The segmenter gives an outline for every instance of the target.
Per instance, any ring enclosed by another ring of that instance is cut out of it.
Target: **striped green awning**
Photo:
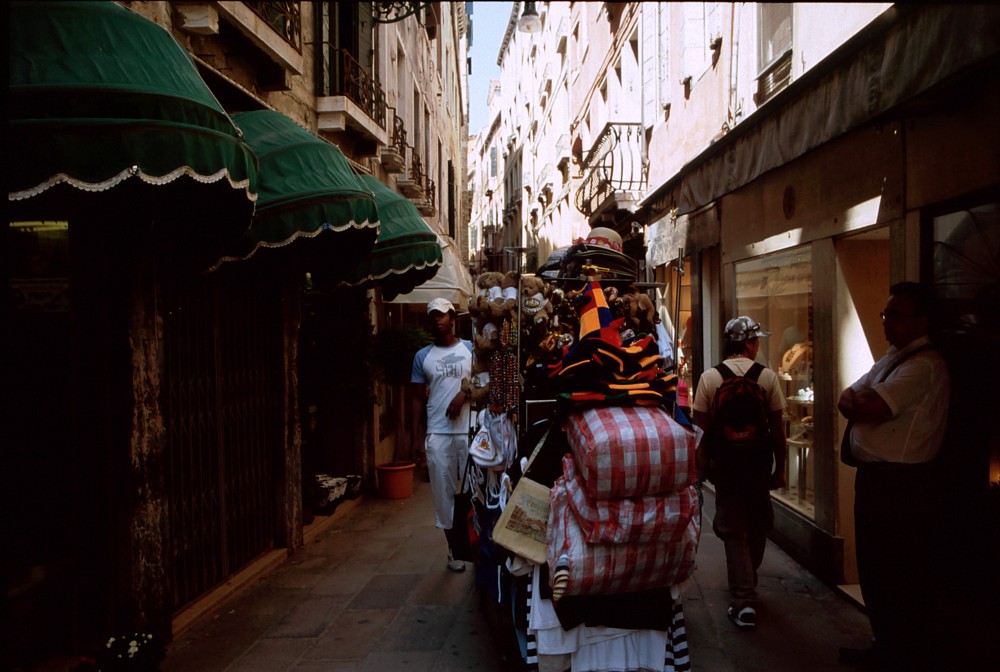
[[[379,214],[381,228],[377,242],[371,252],[361,261],[349,269],[341,283],[352,286],[379,286],[384,299],[390,300],[401,294],[409,292],[435,275],[441,265],[443,256],[436,234],[423,219],[416,207],[405,197],[371,176],[363,174],[362,178],[374,195]]]
[[[218,103],[187,52],[166,29],[114,2],[14,2],[9,5],[9,74],[7,148],[8,202],[21,213],[58,209],[71,210],[98,203],[105,207],[118,197],[131,199],[131,213],[145,212],[164,223],[182,227],[181,236],[222,245],[249,227],[257,192],[257,161],[234,123]]]
[[[379,232],[379,216],[373,194],[337,146],[308,131],[286,115],[272,110],[260,110],[237,114],[233,117],[259,161],[259,196],[252,226],[219,262],[247,259],[263,248],[280,248],[295,244],[296,252],[311,271],[317,265],[333,274],[335,268],[364,256],[371,251]]]

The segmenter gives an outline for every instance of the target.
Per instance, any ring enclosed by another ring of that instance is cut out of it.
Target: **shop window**
[[[814,487],[815,459],[813,431],[812,270],[809,246],[736,264],[736,314],[749,316],[758,321],[771,336],[762,340],[757,360],[777,372],[787,401],[787,411],[784,419],[788,450],[786,469],[787,487],[775,492],[775,496],[810,518],[814,517],[815,496]]]
[[[931,218],[932,260],[932,283],[934,295],[934,318],[931,328],[935,343],[945,357],[950,371],[952,393],[949,416],[949,444],[966,447],[964,460],[967,465],[989,465],[989,482],[996,502],[1000,499],[1000,434],[995,399],[984,398],[985,381],[995,380],[1000,371],[995,354],[1000,346],[1000,203],[994,202],[940,214]],[[971,470],[970,479],[981,479],[980,466],[966,466]]]
[[[696,386],[692,378],[694,350],[701,345],[695,342],[697,332],[692,327],[692,300],[691,265],[690,256],[682,259],[682,273],[678,273],[678,263],[676,259],[656,269],[656,282],[663,287],[657,290],[657,299],[658,315],[668,336],[677,342],[677,351],[673,361],[665,362],[668,370],[674,367],[678,375],[678,404],[688,410],[693,400]]]
[[[66,312],[69,308],[69,252],[68,221],[21,221],[9,223],[11,247],[17,252],[11,256],[12,266],[8,282],[8,289],[12,308],[21,312]]]

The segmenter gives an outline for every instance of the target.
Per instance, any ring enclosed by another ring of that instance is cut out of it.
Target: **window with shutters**
[[[670,98],[669,75],[670,71],[670,58],[669,5],[662,3],[643,3],[641,25],[641,48],[643,107],[643,126],[648,128],[665,119],[665,110],[669,108]]]
[[[761,105],[787,86],[791,80],[792,50],[792,19],[793,5],[789,3],[760,3],[758,7],[758,87],[754,98],[757,105]]]
[[[691,84],[695,82],[711,67],[713,54],[711,47],[721,36],[721,14],[720,3],[712,2],[705,3],[687,2],[681,4],[683,16],[682,37],[682,67],[681,80],[690,78]]]

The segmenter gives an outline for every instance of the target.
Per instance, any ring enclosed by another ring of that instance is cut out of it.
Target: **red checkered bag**
[[[627,544],[590,544],[586,542],[568,500],[567,488],[559,483],[565,479],[560,476],[550,493],[550,509],[547,529],[546,558],[550,572],[550,585],[555,578],[559,581],[559,595],[605,595],[668,587],[682,582],[693,573],[700,532],[698,517],[691,518],[680,541],[671,543]]]
[[[696,478],[694,434],[677,423],[666,411],[656,406],[640,406],[628,407],[610,406],[592,408],[571,414],[566,423],[567,438],[590,498],[598,500],[627,497],[638,497],[679,491],[694,484]]]
[[[593,500],[588,497],[583,486],[583,481],[571,456],[567,455],[563,457],[563,478],[558,481],[556,487],[565,487],[569,504],[586,541],[592,543],[622,544],[627,543],[675,543],[682,539],[691,520],[698,512],[698,499],[695,487],[691,486],[676,492],[639,498],[624,498],[608,500]]]

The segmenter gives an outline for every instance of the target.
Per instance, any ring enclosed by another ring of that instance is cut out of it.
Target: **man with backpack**
[[[713,529],[725,546],[730,599],[727,615],[736,626],[744,630],[754,629],[759,598],[756,591],[758,570],[766,547],[766,536],[773,524],[773,511],[769,491],[784,487],[786,454],[783,414],[785,401],[776,372],[754,361],[760,346],[759,338],[768,335],[751,317],[741,316],[728,321],[724,334],[724,362],[702,373],[692,406],[694,423],[705,431],[698,452],[699,479],[711,481],[715,487],[716,507]]]

